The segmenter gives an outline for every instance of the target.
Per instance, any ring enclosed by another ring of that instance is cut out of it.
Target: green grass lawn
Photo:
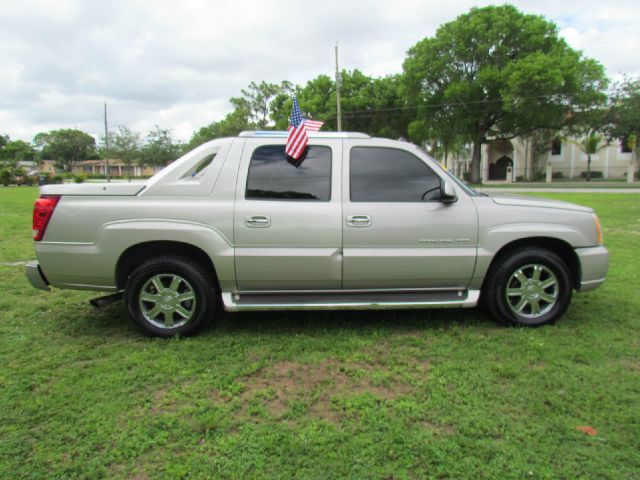
[[[33,188],[0,188],[0,479],[45,478],[352,478],[356,479],[479,478],[640,479],[640,303],[638,271],[640,248],[640,194],[540,194],[591,206],[600,214],[612,262],[607,282],[597,291],[575,295],[567,315],[555,326],[531,330],[499,327],[479,310],[455,310],[225,314],[197,338],[164,340],[145,339],[130,326],[120,303],[96,312],[88,303],[92,293],[55,290],[49,293],[35,290],[28,283],[21,267],[8,264],[34,258],[31,236],[31,208],[38,191]],[[575,428],[591,426],[598,432],[593,437]]]

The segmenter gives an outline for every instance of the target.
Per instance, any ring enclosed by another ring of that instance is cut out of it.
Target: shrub
[[[555,179],[562,179],[563,177],[563,172],[557,171],[553,172],[552,173],[552,178]]]
[[[1,169],[0,170],[0,183],[5,186],[7,186],[15,182],[14,174],[12,170],[7,168],[3,168]]]
[[[54,175],[56,176],[51,177],[51,183],[56,184],[62,184],[64,179],[62,175]]]
[[[599,178],[603,178],[603,172],[601,171],[591,171],[591,177],[592,179]],[[580,177],[583,178],[587,178],[587,173],[586,171],[582,171],[580,174]]]
[[[72,176],[75,183],[83,183],[85,180],[85,176],[80,174]]]
[[[462,177],[465,182],[470,182],[471,180],[471,172],[467,171],[466,171],[462,173]]]
[[[533,180],[536,181],[542,181],[546,179],[546,172],[541,170],[538,170],[533,173]]]
[[[25,175],[23,178],[22,184],[26,186],[32,186],[35,182],[35,180],[33,176],[31,175]]]

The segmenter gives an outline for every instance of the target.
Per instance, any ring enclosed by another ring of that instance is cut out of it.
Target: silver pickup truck
[[[602,245],[602,231],[597,217],[591,209],[558,201],[483,194],[468,188],[415,145],[353,133],[310,133],[309,145],[302,159],[294,162],[284,154],[287,132],[244,132],[238,137],[213,140],[188,153],[144,183],[116,183],[43,186],[34,208],[33,228],[37,261],[27,265],[27,276],[35,288],[53,287],[111,292],[113,298],[123,297],[131,320],[148,335],[165,336],[194,334],[223,306],[226,311],[289,309],[330,309],[475,307],[481,299],[497,320],[513,325],[536,326],[555,322],[569,306],[573,290],[589,291],[603,283],[608,267],[608,252]]]

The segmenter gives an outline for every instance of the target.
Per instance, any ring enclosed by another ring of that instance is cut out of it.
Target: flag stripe
[[[305,119],[302,115],[297,99],[294,96],[292,109],[290,117],[289,133],[285,149],[285,153],[289,156],[297,160],[303,153],[308,143],[308,136],[307,132],[315,132],[319,131],[324,122]]]

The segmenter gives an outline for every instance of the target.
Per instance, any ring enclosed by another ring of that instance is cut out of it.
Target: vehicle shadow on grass
[[[486,328],[495,328],[496,324],[487,313],[480,308],[468,309],[420,309],[398,310],[354,310],[298,311],[226,312],[220,307],[213,318],[199,335],[203,337],[238,333],[281,336],[304,333],[314,335],[333,335],[338,332],[358,332],[364,334],[382,330],[392,331],[399,334],[407,332],[445,330],[455,327]],[[83,335],[108,336],[112,335],[142,337],[136,328],[131,324],[123,304],[120,302],[98,309],[87,306],[88,313],[92,313],[90,321],[87,314],[87,324],[76,333]]]

